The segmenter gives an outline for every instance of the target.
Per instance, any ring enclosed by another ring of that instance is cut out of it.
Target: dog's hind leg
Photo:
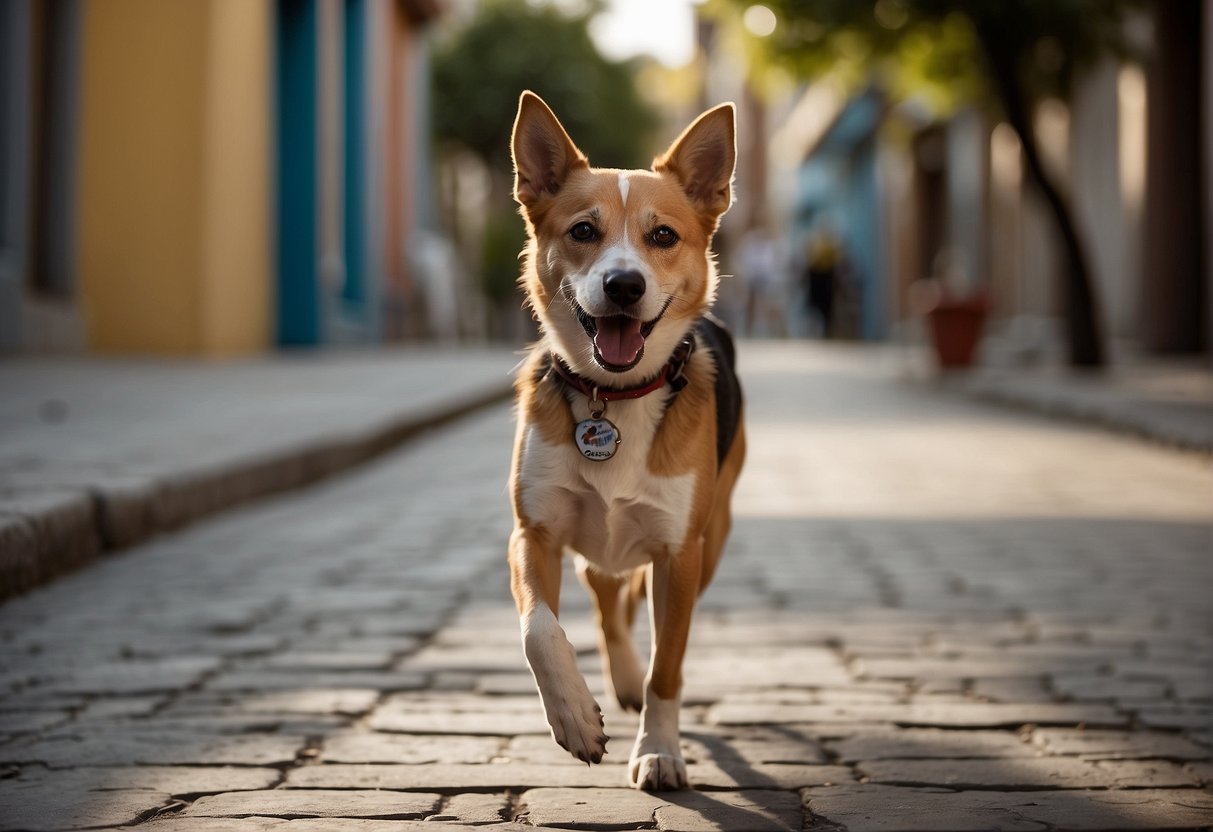
[[[700,592],[705,591],[715,573],[724,546],[732,526],[731,497],[745,459],[746,445],[743,420],[739,418],[738,428],[732,445],[719,472],[712,509],[704,535],[703,552],[703,566],[700,577]]]
[[[624,709],[639,712],[643,705],[644,674],[632,636],[632,627],[636,605],[634,590],[637,575],[643,587],[643,570],[638,570],[632,575],[619,576],[604,574],[593,569],[584,557],[576,556],[577,575],[593,598],[599,626],[599,648],[602,659],[604,676],[610,689]]]

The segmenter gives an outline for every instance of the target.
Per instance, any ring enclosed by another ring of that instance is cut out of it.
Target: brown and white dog
[[[592,169],[546,104],[528,91],[521,98],[512,138],[516,197],[530,235],[521,282],[542,331],[517,380],[518,422],[510,487],[515,517],[509,552],[513,594],[519,610],[524,649],[556,742],[582,761],[598,763],[607,749],[601,712],[577,668],[575,653],[557,620],[563,552],[573,551],[579,576],[593,597],[601,630],[599,644],[608,685],[623,707],[641,711],[641,727],[630,757],[629,782],[639,789],[673,789],[688,785],[678,729],[682,665],[695,601],[712,577],[731,523],[729,499],[744,458],[740,394],[729,335],[709,314],[718,279],[709,245],[721,216],[730,205],[735,149],[733,106],[725,104],[702,114],[648,170]],[[630,636],[634,611],[647,593],[652,626],[651,661],[646,675]]]

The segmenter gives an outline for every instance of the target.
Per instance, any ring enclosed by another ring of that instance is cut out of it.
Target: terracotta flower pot
[[[988,310],[988,303],[983,296],[962,299],[941,298],[927,313],[934,345],[940,367],[944,369],[964,368],[972,365],[974,357]]]

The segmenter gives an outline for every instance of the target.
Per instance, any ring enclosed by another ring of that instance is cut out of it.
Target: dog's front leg
[[[650,790],[680,789],[688,785],[686,767],[680,751],[679,714],[682,678],[681,671],[694,605],[698,594],[701,565],[701,543],[697,542],[676,555],[657,559],[649,568],[649,601],[653,635],[651,663],[646,681],[640,730],[629,761],[630,784],[635,788]]]
[[[608,737],[604,735],[601,711],[576,666],[576,654],[558,621],[561,563],[562,552],[542,527],[518,527],[511,535],[509,555],[512,591],[519,611],[524,653],[533,674],[553,737],[558,744],[583,762],[601,762]]]

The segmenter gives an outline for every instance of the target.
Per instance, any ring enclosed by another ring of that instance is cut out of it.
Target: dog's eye
[[[650,238],[654,245],[664,248],[672,247],[679,239],[677,233],[667,226],[660,226],[651,233]]]
[[[576,224],[570,229],[569,233],[572,238],[579,242],[589,242],[595,240],[598,235],[596,228],[591,223],[583,221]]]

